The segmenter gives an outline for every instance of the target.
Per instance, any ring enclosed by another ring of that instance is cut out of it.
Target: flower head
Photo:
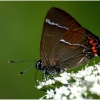
[[[50,98],[59,100],[63,99],[61,100],[72,99],[86,99],[95,98],[91,95],[94,94],[98,96],[96,97],[100,97],[100,64],[96,64],[93,66],[89,66],[87,67],[86,65],[85,69],[83,69],[79,71],[76,73],[69,73],[65,72],[61,73],[59,77],[54,77],[54,79],[49,79],[45,82],[39,82],[39,85],[36,87],[39,89],[44,88],[42,87],[48,86],[50,87],[49,90],[46,91],[46,95],[41,98],[45,98],[44,97],[47,99],[51,99]]]

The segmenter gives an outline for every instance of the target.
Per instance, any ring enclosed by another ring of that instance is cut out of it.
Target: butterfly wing
[[[87,61],[92,57],[91,55],[92,53],[90,45],[88,45],[88,41],[89,42],[85,34],[87,34],[85,29],[83,29],[79,23],[72,17],[67,13],[57,8],[51,8],[48,12],[45,19],[44,23],[43,30],[41,38],[40,52],[41,60],[44,66],[47,66],[45,67],[52,65],[50,66],[54,65],[58,67],[67,68],[74,67],[78,65],[80,65]]]

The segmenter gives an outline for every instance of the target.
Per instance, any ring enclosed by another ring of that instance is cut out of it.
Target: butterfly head
[[[37,68],[35,69],[42,70],[45,75],[54,75],[58,73],[60,73],[64,71],[62,68],[56,67],[53,65],[44,66],[41,60],[37,61],[37,62],[35,66]]]

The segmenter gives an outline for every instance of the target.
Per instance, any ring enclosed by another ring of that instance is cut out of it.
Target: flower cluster
[[[63,72],[59,77],[55,77],[52,79],[48,79],[44,82],[39,82],[39,85],[37,87],[38,89],[42,89],[46,90],[46,95],[45,95],[39,99],[59,99],[63,100],[70,99],[100,99],[100,63],[98,64],[94,64],[94,66],[86,66],[85,69],[83,69],[79,71],[76,73],[71,73]]]

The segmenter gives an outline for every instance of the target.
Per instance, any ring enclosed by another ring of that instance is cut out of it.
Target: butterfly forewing
[[[85,62],[87,62],[92,56],[91,46],[87,44],[89,42],[87,38],[84,34],[86,34],[86,30],[82,28],[80,24],[73,18],[67,13],[57,8],[51,8],[48,12],[45,19],[43,29],[41,40],[40,51],[41,60],[44,66],[47,67],[51,65],[55,65],[55,67],[59,67],[66,68],[75,67],[84,63]]]

